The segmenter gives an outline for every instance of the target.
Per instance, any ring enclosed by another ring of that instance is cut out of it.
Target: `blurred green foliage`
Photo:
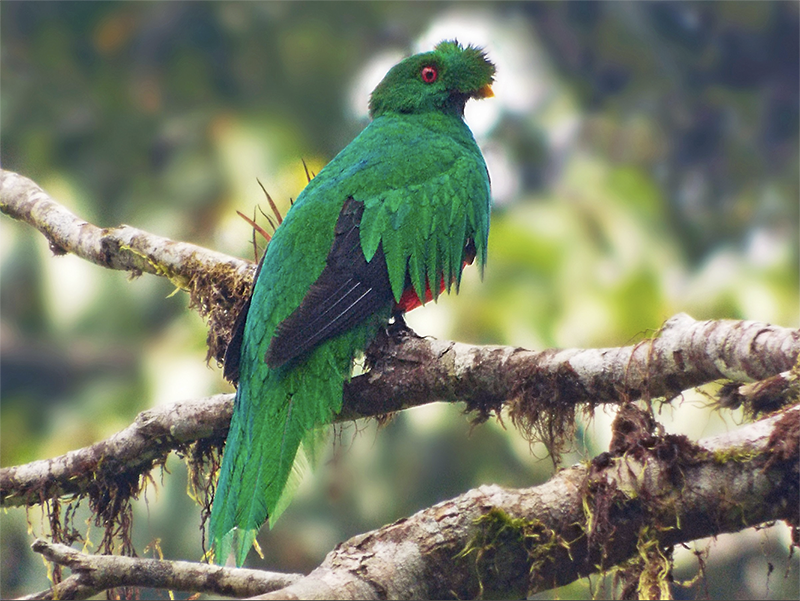
[[[798,327],[798,4],[789,2],[509,3],[406,3],[276,2],[257,3],[7,2],[0,4],[0,154],[3,166],[32,178],[81,217],[104,227],[122,223],[251,258],[250,229],[234,212],[263,203],[256,176],[285,209],[304,184],[302,157],[316,172],[365,125],[366,93],[396,57],[448,37],[484,45],[498,64],[497,97],[467,111],[492,173],[496,202],[485,281],[468,269],[460,295],[414,312],[408,320],[420,333],[468,341],[529,347],[624,345],[648,335],[679,310],[700,318],[745,318]],[[0,245],[1,461],[6,466],[51,456],[92,443],[126,426],[138,412],[151,406],[230,390],[215,366],[205,367],[204,325],[166,281],[147,276],[132,280],[70,257],[53,258],[43,238],[27,227],[2,218]],[[484,483],[526,487],[545,480],[553,470],[543,451],[495,422],[472,429],[457,407],[432,407],[409,411],[378,432],[373,426],[336,446],[331,461],[306,480],[295,502],[273,531],[261,534],[268,567],[291,571],[312,569],[337,542]],[[720,537],[710,554],[707,587],[712,598],[793,598],[798,586],[797,558],[788,559],[785,529]],[[186,472],[174,457],[136,510],[135,544],[140,553],[157,537],[167,558],[200,559],[199,510],[185,494]],[[2,598],[47,587],[46,572],[30,551],[24,510],[2,514]],[[698,438],[735,426],[738,414],[717,415],[705,408],[703,395],[687,393],[679,406],[661,413],[668,430]],[[583,423],[567,463],[605,450],[611,410]],[[678,561],[679,574],[690,578],[698,566],[688,551]],[[558,593],[563,597],[588,595],[584,581]],[[27,518],[36,533],[46,532],[37,508]],[[701,584],[676,596],[705,594]]]

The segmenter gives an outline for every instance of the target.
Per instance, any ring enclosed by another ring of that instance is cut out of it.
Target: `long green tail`
[[[315,454],[315,442],[319,440],[319,428],[330,422],[333,415],[341,410],[343,385],[349,378],[354,355],[365,348],[367,341],[373,338],[381,321],[388,319],[388,315],[377,315],[353,329],[322,343],[305,357],[277,369],[270,369],[263,360],[262,345],[245,340],[241,353],[258,355],[261,361],[244,360],[232,418],[210,520],[210,538],[215,563],[223,564],[233,549],[237,566],[242,565],[260,528],[268,518],[271,528],[288,504],[299,480],[304,452],[297,453],[302,443],[306,455]],[[251,314],[249,320],[258,316]]]

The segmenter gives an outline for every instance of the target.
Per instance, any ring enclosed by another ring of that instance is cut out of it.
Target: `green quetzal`
[[[490,183],[484,159],[462,115],[468,99],[490,97],[495,68],[480,49],[445,40],[434,51],[411,56],[393,67],[370,95],[370,124],[307,184],[272,237],[259,268],[250,301],[239,317],[226,355],[225,375],[239,384],[210,521],[210,538],[216,562],[224,562],[233,547],[237,565],[242,565],[260,527],[268,518],[271,526],[288,504],[298,451],[312,454],[321,429],[341,410],[344,383],[349,380],[354,358],[363,351],[392,316],[436,298],[445,289],[458,288],[463,266],[476,258],[482,272],[486,259],[490,209]]]

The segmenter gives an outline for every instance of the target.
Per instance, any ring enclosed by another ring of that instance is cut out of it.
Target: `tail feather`
[[[351,355],[340,356],[338,370],[329,369],[329,350],[324,343],[299,365],[271,371],[267,377],[240,380],[234,413],[225,450],[209,528],[215,562],[225,563],[230,551],[234,552],[237,566],[243,563],[259,529],[269,517],[271,527],[289,503],[308,463],[306,455],[314,464],[324,426],[341,407],[342,387],[349,374],[343,367],[352,361]],[[259,368],[268,369],[263,363]]]
[[[242,361],[240,382],[211,515],[209,531],[214,561],[222,565],[233,551],[237,565],[242,565],[260,528],[269,517],[270,528],[288,505],[307,464],[314,464],[325,439],[326,425],[341,408],[344,382],[349,379],[353,358],[375,335],[380,324],[387,322],[390,307],[358,326],[320,344],[304,358],[272,370],[262,361]],[[263,357],[263,348],[249,354]],[[248,353],[248,343],[245,339],[242,353]]]
[[[302,462],[295,466],[299,446],[307,430],[317,425],[305,422],[303,412],[295,411],[293,406],[300,400],[290,396],[287,401],[286,387],[274,381],[261,403],[242,402],[247,387],[240,386],[236,408],[224,454],[221,472],[211,517],[210,534],[216,563],[224,563],[233,549],[237,565],[242,565],[259,529],[269,516],[272,525],[286,506],[301,476]]]

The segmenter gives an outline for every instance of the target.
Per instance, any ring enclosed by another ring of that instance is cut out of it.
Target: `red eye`
[[[437,78],[438,73],[435,67],[431,66],[424,66],[421,71],[421,77],[424,82],[428,84],[435,82]]]

